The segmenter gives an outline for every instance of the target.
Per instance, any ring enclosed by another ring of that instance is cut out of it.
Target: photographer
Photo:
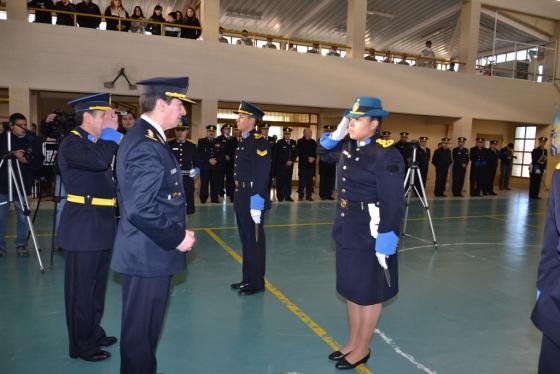
[[[31,191],[34,173],[38,171],[41,165],[43,159],[39,142],[36,137],[27,130],[27,120],[25,116],[19,113],[14,113],[9,118],[9,131],[11,131],[11,151],[8,156],[8,137],[9,133],[5,130],[0,136],[0,151],[5,160],[0,169],[0,256],[6,255],[6,244],[5,237],[9,207],[9,184],[10,178],[8,175],[7,156],[12,159],[13,170],[16,177],[16,181],[20,182],[17,167],[18,163],[21,170],[22,183],[26,194]],[[16,203],[17,225],[17,234],[15,242],[17,254],[22,257],[27,257],[29,254],[26,247],[27,224],[22,205],[18,197],[16,187],[12,178],[12,201]],[[21,189],[21,182],[17,185]]]

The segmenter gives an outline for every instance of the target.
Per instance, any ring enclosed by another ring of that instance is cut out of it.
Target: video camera
[[[53,121],[49,123],[42,122],[39,130],[41,134],[48,138],[52,138],[58,140],[69,133],[76,127],[76,122],[74,113],[68,113],[61,111],[56,110],[51,113],[56,115]]]

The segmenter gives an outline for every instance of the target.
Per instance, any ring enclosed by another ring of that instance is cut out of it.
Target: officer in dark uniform
[[[273,150],[277,140],[276,137],[270,136],[269,137],[269,132],[270,126],[268,123],[264,123],[258,127],[260,128],[259,129],[260,133],[263,137],[268,143],[271,149],[272,150]],[[270,192],[272,186],[272,182],[274,170],[271,167],[271,171],[268,188]],[[272,156],[273,160],[274,158],[274,153]]]
[[[462,191],[464,184],[466,169],[469,162],[469,150],[465,147],[465,143],[467,139],[464,137],[458,137],[458,146],[453,149],[452,154],[452,159],[453,163],[452,170],[452,188],[453,196],[458,197],[463,197]]]
[[[201,203],[206,203],[208,196],[208,187],[210,184],[210,195],[212,203],[219,203],[219,189],[223,182],[220,182],[221,178],[223,179],[224,162],[225,150],[215,137],[216,129],[216,125],[206,125],[207,133],[207,137],[199,139],[197,149],[199,153],[199,157],[201,170],[201,176],[200,197]]]
[[[142,114],[132,129],[128,132],[119,149],[116,162],[118,185],[118,198],[121,214],[116,236],[111,269],[120,274],[123,288],[121,342],[120,347],[121,361],[120,374],[152,374],[157,372],[156,349],[165,314],[172,276],[186,269],[186,252],[190,250],[195,242],[194,232],[186,230],[186,218],[185,197],[180,166],[165,139],[165,131],[176,127],[186,112],[182,102],[191,100],[186,97],[188,77],[173,78],[154,78],[138,82],[144,88],[140,98]]]
[[[417,147],[417,153],[416,158],[422,179],[423,186],[426,188],[427,178],[430,160],[431,160],[431,150],[427,147],[427,143],[428,137],[423,136],[419,138],[419,143]],[[418,181],[415,182],[416,189],[420,192],[421,190]]]
[[[298,140],[296,145],[298,156],[298,189],[299,201],[303,200],[304,196],[307,201],[313,201],[312,197],[315,172],[315,161],[317,157],[317,142],[311,138],[311,128],[304,128],[304,136]]]
[[[403,158],[405,166],[405,175],[412,162],[413,149],[413,145],[408,141],[409,133],[407,132],[400,132],[400,140],[394,145],[400,153]]]
[[[547,140],[546,136],[538,138],[539,146],[531,152],[530,178],[529,193],[529,199],[540,199],[539,194],[542,177],[545,171],[547,163],[547,151],[544,147]]]
[[[385,130],[380,132],[381,138],[383,140],[389,140],[391,133],[390,131]]]
[[[435,197],[447,197],[444,193],[448,175],[449,167],[452,163],[451,152],[448,147],[448,144],[450,140],[449,138],[442,138],[442,146],[435,151],[432,160],[432,164],[434,164],[436,171],[436,178],[434,192]]]
[[[494,140],[490,140],[490,147],[488,150],[488,167],[486,185],[486,190],[488,195],[498,195],[493,190],[496,173],[498,165],[499,157],[499,151],[497,148],[498,141]]]
[[[186,208],[187,215],[195,213],[194,196],[195,183],[194,182],[195,178],[200,174],[200,170],[196,145],[190,138],[188,140],[189,126],[184,116],[183,119],[175,129],[175,139],[170,141],[169,145],[179,164],[185,192]]]
[[[488,151],[484,146],[485,138],[476,138],[476,146],[470,149],[471,170],[470,175],[470,193],[471,197],[481,197],[481,189],[484,194],[486,191],[485,179],[487,170],[488,156]]]
[[[336,162],[329,163],[319,158],[319,174],[320,178],[319,187],[319,195],[322,200],[334,200],[334,197],[332,195],[334,190],[336,179]],[[330,133],[334,130],[334,126],[328,125],[323,127],[325,133]]]
[[[390,114],[383,110],[380,99],[370,97],[359,97],[332,134],[323,134],[320,141],[319,156],[329,162],[338,160],[337,173],[338,201],[332,235],[336,245],[336,291],[347,300],[348,319],[353,326],[360,325],[360,329],[350,329],[350,343],[329,355],[329,359],[337,361],[335,367],[339,369],[352,369],[370,359],[369,347],[376,325],[381,313],[383,303],[398,294],[398,278],[396,250],[403,209],[403,195],[404,161],[391,140],[378,139],[374,134],[381,121]]]
[[[102,93],[74,100],[67,103],[75,109],[77,121],[80,125],[62,140],[58,154],[58,168],[63,182],[68,194],[61,216],[56,237],[58,247],[64,249],[65,263],[65,292],[66,316],[69,339],[69,355],[73,358],[81,358],[88,361],[99,361],[111,357],[110,353],[99,348],[116,344],[117,338],[107,335],[100,325],[103,316],[105,295],[112,249],[117,224],[115,216],[115,185],[111,164],[123,136],[117,131],[118,121],[116,113],[110,107],[110,93]]]
[[[225,183],[225,193],[233,203],[234,186],[233,169],[235,152],[235,148],[231,147],[232,136],[231,135],[232,126],[229,124],[224,124],[221,128],[222,134],[218,137],[216,139],[224,155],[222,167],[218,170],[223,174],[219,176],[220,187],[219,185],[219,195],[223,197],[224,195],[224,181]]]
[[[268,183],[271,166],[271,150],[267,142],[261,134],[256,133],[257,122],[263,119],[264,113],[260,108],[248,102],[242,101],[236,113],[238,114],[237,125],[242,134],[242,140],[236,151],[235,160],[235,169],[234,173],[236,186],[234,206],[239,233],[243,251],[243,276],[241,282],[231,284],[231,288],[237,290],[240,295],[251,295],[263,291],[265,286],[264,280],[265,270],[266,245],[264,227],[264,210],[270,209],[270,201],[268,191]]]
[[[537,300],[532,313],[531,318],[534,324],[543,333],[538,369],[538,374],[558,374],[560,366],[560,313],[560,261],[559,263],[560,253],[558,245],[560,241],[558,222],[560,221],[560,173],[558,164],[552,178],[551,188],[548,199],[548,204],[541,257],[538,269],[537,284]]]
[[[276,142],[273,153],[273,159],[272,164],[273,172],[276,182],[277,199],[280,203],[285,200],[290,202],[294,201],[291,197],[291,187],[294,163],[297,159],[297,151],[296,142],[291,139],[292,128],[288,127],[283,127],[283,139]]]

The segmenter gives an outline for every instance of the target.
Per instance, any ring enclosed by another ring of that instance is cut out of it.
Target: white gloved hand
[[[376,256],[380,265],[383,269],[388,269],[387,262],[386,263],[387,256],[383,254],[379,253],[376,252]]]
[[[378,235],[378,229],[380,221],[380,217],[379,208],[375,203],[372,203],[368,204],[368,209],[370,217],[370,224],[369,222],[371,236],[376,239]]]
[[[198,175],[197,170],[195,168],[191,168],[193,169],[190,169],[188,173],[189,177],[194,178]]]
[[[250,213],[252,218],[256,225],[261,223],[261,216],[262,212],[259,210],[254,209],[250,209]]]
[[[332,133],[331,132],[330,137],[332,140],[339,141],[345,138],[345,137],[348,133],[348,128],[349,118],[345,117],[343,117],[341,121],[338,125],[336,130]]]

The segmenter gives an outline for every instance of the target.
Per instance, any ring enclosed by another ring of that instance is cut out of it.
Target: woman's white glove
[[[382,268],[386,270],[388,269],[387,263],[386,261],[388,256],[384,255],[386,254],[378,253],[376,251],[376,256],[379,263]]]
[[[250,209],[250,213],[253,220],[255,224],[260,224],[261,222],[261,216],[262,212],[259,210],[254,209]]]
[[[344,116],[334,132],[329,135],[332,140],[339,141],[345,138],[348,133],[348,128],[349,118],[345,117]]]

